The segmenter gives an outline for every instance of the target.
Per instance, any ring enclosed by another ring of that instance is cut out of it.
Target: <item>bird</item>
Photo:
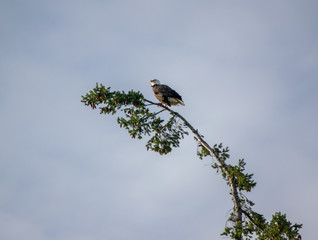
[[[168,86],[160,83],[161,82],[157,79],[152,79],[154,80],[150,80],[153,90],[155,96],[160,102],[161,103],[167,106],[174,106],[180,104],[184,106],[185,105],[183,101],[181,96],[174,90]]]

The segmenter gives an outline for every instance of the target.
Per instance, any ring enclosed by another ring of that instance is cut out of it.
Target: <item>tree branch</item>
[[[145,147],[161,154],[165,154],[170,153],[173,147],[179,147],[180,139],[189,133],[183,129],[186,127],[191,130],[199,144],[199,148],[197,155],[201,158],[209,155],[216,161],[210,166],[219,171],[221,170],[223,178],[230,187],[230,191],[234,206],[228,221],[232,222],[233,226],[225,228],[224,232],[221,234],[237,240],[241,240],[246,236],[249,240],[253,233],[261,238],[258,239],[302,239],[299,230],[302,226],[301,224],[292,224],[286,219],[286,215],[283,215],[279,212],[273,215],[271,222],[267,222],[263,215],[257,213],[252,210],[253,202],[249,200],[243,195],[242,191],[249,192],[257,184],[252,178],[253,174],[244,173],[245,165],[244,159],[239,159],[238,164],[233,166],[225,161],[229,158],[229,148],[222,148],[222,144],[210,146],[199,133],[183,116],[160,103],[156,103],[146,99],[141,93],[132,90],[127,93],[118,91],[110,91],[110,87],[105,88],[102,84],[97,83],[95,88],[84,96],[82,96],[82,102],[93,109],[102,104],[100,108],[102,114],[114,114],[119,110],[123,111],[125,115],[117,118],[117,123],[128,131],[131,137],[140,139],[145,135],[151,136]],[[172,115],[167,122],[156,115],[166,110]],[[152,112],[147,106],[154,105],[161,107],[162,109],[156,113]]]
[[[222,161],[217,155],[213,149],[209,145],[202,137],[198,132],[183,116],[160,103],[155,103],[149,100],[145,99],[144,99],[146,103],[147,102],[151,104],[159,106],[167,110],[172,114],[176,116],[181,119],[184,123],[193,133],[197,138],[201,145],[207,149],[210,153],[213,158],[220,164],[220,166],[226,175],[229,181],[233,198],[233,200],[235,208],[235,214],[236,220],[235,218],[236,225],[240,225],[242,222],[242,209],[240,199],[238,195],[237,185],[235,184],[234,179],[227,168],[227,164]]]

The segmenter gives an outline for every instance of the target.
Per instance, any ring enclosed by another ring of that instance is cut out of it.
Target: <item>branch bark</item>
[[[202,146],[206,148],[210,153],[213,158],[217,161],[229,180],[235,211],[235,215],[236,219],[235,220],[236,226],[237,226],[241,225],[242,221],[242,208],[240,200],[238,193],[237,186],[235,182],[234,178],[230,173],[227,167],[227,164],[220,159],[215,152],[212,147],[209,146],[209,145],[202,137],[199,133],[183,116],[160,103],[155,103],[149,100],[145,99],[143,99],[147,102],[151,104],[156,105],[163,108],[168,111],[172,114],[176,116],[183,121],[185,125],[189,128],[196,137]]]

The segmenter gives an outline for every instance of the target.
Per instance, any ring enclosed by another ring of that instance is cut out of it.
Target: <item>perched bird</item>
[[[160,81],[156,79],[152,79],[154,80],[150,80],[153,90],[155,96],[162,104],[166,105],[171,106],[175,105],[180,104],[184,106],[185,105],[183,101],[181,96],[174,90],[170,88],[170,87],[166,85],[160,84]]]

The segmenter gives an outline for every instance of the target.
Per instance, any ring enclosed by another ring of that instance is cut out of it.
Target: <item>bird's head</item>
[[[157,85],[161,84],[160,83],[160,81],[156,79],[152,79],[154,80],[150,80],[152,86]]]

